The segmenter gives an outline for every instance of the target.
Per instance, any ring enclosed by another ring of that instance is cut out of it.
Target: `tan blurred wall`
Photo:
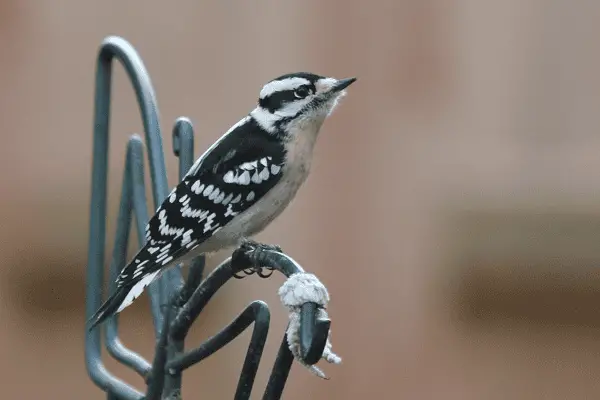
[[[583,214],[586,220],[595,221],[599,214],[600,84],[600,51],[594,39],[599,33],[600,3],[532,0],[487,1],[441,0],[357,2],[218,2],[14,1],[0,2],[0,181],[2,185],[0,247],[0,370],[5,396],[103,399],[86,375],[83,357],[83,308],[90,179],[94,59],[100,41],[109,34],[122,35],[140,51],[154,83],[159,102],[171,186],[177,181],[176,160],[171,154],[170,126],[179,115],[190,116],[197,128],[197,155],[253,106],[261,84],[279,74],[301,70],[360,78],[324,129],[318,145],[313,174],[291,208],[259,238],[279,244],[308,269],[316,273],[331,290],[334,350],[344,358],[342,366],[323,366],[331,381],[321,381],[295,365],[285,392],[285,399],[586,399],[600,396],[600,344],[596,322],[560,325],[551,310],[543,323],[516,316],[514,311],[495,314],[483,298],[498,291],[500,308],[517,292],[526,292],[517,307],[537,301],[542,309],[559,309],[563,301],[557,283],[540,280],[551,245],[543,243],[538,269],[521,275],[523,259],[511,255],[512,243],[489,253],[474,237],[490,238],[500,225],[479,215],[497,214],[502,221],[519,209],[529,215],[544,210]],[[275,295],[282,278],[263,281],[254,278],[231,284],[216,297],[194,329],[188,344],[198,343],[232,319],[250,300],[262,298],[272,306],[272,329],[253,398],[259,398],[285,326],[285,317]],[[248,334],[184,375],[185,397],[232,398]],[[130,133],[141,131],[137,107],[121,70],[117,69],[113,90],[109,228],[112,233],[126,140]],[[122,319],[123,340],[150,357],[153,343],[144,297]],[[566,283],[584,277],[572,290],[598,282],[597,272],[561,269],[559,274]],[[114,371],[141,387],[141,379],[109,362]],[[452,308],[463,292],[478,301]],[[540,286],[547,287],[548,302],[535,293]],[[465,209],[475,215],[473,223],[461,218]],[[517,272],[500,280],[505,265]],[[563,261],[578,258],[567,247]],[[475,318],[465,317],[473,307],[481,307]],[[482,254],[474,263],[470,252]],[[545,232],[543,219],[536,232]],[[462,277],[465,265],[472,275]]]

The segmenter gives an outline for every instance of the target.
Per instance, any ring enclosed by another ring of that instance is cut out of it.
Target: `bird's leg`
[[[283,252],[280,246],[276,245],[261,243],[251,239],[245,238],[241,241],[240,246],[232,253],[232,264],[242,263],[247,264],[254,264],[250,257],[250,254],[255,251],[270,251]],[[267,278],[271,276],[274,268],[259,266],[261,265],[252,265],[252,267],[241,270],[245,275],[234,273],[233,277],[240,279],[255,273],[262,278]],[[267,273],[262,270],[264,269],[271,271]]]

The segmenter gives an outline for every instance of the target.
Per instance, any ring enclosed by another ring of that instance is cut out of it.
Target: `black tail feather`
[[[101,306],[98,310],[87,322],[89,326],[88,330],[91,331],[98,325],[102,323],[107,319],[115,314],[121,304],[126,297],[129,291],[126,287],[121,287],[116,290]]]

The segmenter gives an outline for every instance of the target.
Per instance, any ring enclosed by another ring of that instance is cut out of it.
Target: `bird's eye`
[[[294,96],[297,98],[301,99],[306,97],[309,95],[310,91],[307,86],[301,86],[294,91]]]

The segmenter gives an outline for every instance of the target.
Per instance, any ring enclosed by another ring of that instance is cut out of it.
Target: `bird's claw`
[[[257,266],[250,268],[244,269],[237,273],[233,273],[233,277],[237,279],[242,279],[255,273],[261,278],[269,278],[273,273],[274,269],[273,268]],[[265,270],[270,272],[264,272]],[[245,275],[240,275],[243,273]]]
[[[250,258],[250,254],[257,250],[283,252],[282,248],[278,245],[264,244],[251,239],[244,239],[238,249],[235,250],[232,255],[232,265],[249,264],[253,264]],[[237,279],[242,279],[246,276],[256,273],[260,278],[268,278],[273,274],[273,269],[271,268],[259,266],[254,266],[250,268],[243,269],[239,272],[233,274],[233,277]],[[270,272],[264,272],[264,270],[268,270]]]

